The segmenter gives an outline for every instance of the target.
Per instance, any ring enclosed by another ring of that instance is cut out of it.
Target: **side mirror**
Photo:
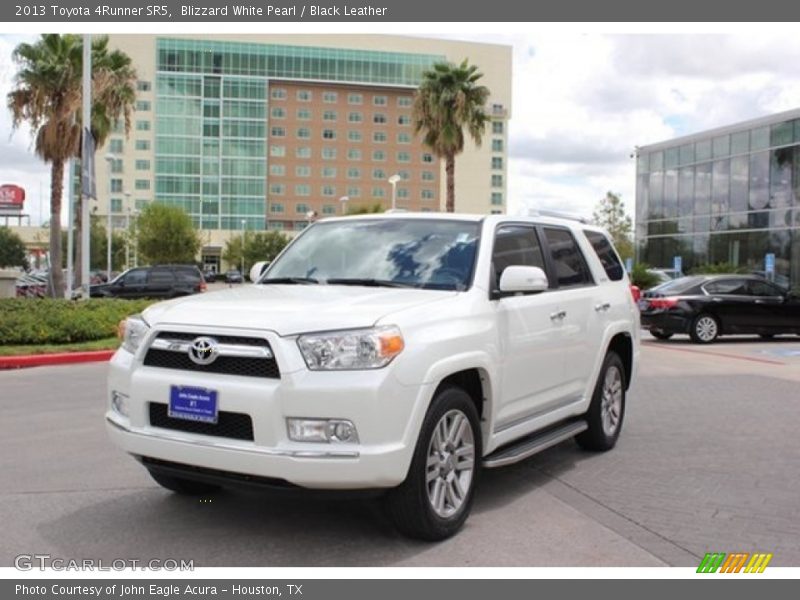
[[[270,265],[270,261],[261,261],[255,263],[251,268],[249,275],[250,281],[254,283],[258,281],[261,276]]]
[[[541,292],[547,290],[549,286],[549,282],[545,273],[541,268],[529,266],[508,266],[502,273],[499,284],[500,293],[533,292]]]

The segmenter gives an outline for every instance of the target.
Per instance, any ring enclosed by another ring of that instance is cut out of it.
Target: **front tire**
[[[606,451],[612,449],[616,443],[621,431],[625,410],[625,400],[626,390],[625,369],[621,359],[615,352],[609,352],[605,358],[595,388],[589,409],[586,414],[588,429],[577,435],[575,439],[579,446],[586,450],[593,451]]]
[[[149,471],[150,476],[162,487],[178,494],[194,496],[208,494],[216,492],[220,490],[220,486],[206,483],[172,476],[152,471]]]
[[[719,335],[720,331],[720,324],[715,316],[704,313],[697,316],[693,321],[690,330],[690,337],[694,343],[703,344],[709,344],[715,341]]]
[[[482,450],[481,433],[478,414],[472,398],[459,387],[447,387],[440,391],[433,400],[423,423],[406,480],[386,495],[386,506],[390,517],[399,531],[409,537],[430,541],[439,541],[454,535],[463,525],[470,513]]]

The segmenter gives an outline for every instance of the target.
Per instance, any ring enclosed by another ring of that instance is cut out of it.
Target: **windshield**
[[[308,229],[272,264],[259,283],[322,283],[345,285],[380,285],[448,290],[464,290],[470,286],[475,257],[480,222],[409,219],[363,219],[363,220],[320,222]]]

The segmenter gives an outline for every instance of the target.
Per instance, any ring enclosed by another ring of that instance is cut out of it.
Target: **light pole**
[[[126,219],[125,234],[126,238],[125,259],[125,267],[126,269],[130,268],[130,263],[131,259],[130,254],[130,238],[131,216],[132,209],[130,203],[131,192],[127,191],[125,192],[126,202]]]
[[[133,250],[133,266],[138,268],[138,254],[136,238],[134,237]],[[133,226],[134,236],[136,231],[137,227],[139,212],[135,207],[131,212],[133,219]]]
[[[342,214],[345,215],[347,214],[347,204],[350,200],[348,196],[344,195],[346,196],[341,196],[339,200],[342,206]]]
[[[108,188],[109,194],[107,212],[107,271],[106,275],[107,281],[111,282],[112,260],[112,205],[111,207],[112,181],[113,165],[115,160],[117,160],[117,156],[110,153],[105,155],[105,158],[108,164],[109,174],[108,178],[109,184]]]
[[[388,180],[392,187],[392,204],[391,206],[392,210],[396,210],[396,186],[398,182],[403,178],[398,174],[393,174]]]
[[[242,277],[244,277],[245,248],[245,244],[246,240],[245,237],[246,229],[246,225],[247,221],[244,219],[241,220],[242,230],[242,241],[241,264],[241,269]]]

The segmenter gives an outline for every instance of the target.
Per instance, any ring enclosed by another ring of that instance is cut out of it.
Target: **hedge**
[[[84,301],[76,301],[53,299],[0,299],[0,345],[41,344],[64,344],[91,341],[116,336],[118,323],[127,316],[140,312],[153,301],[149,300],[91,299]]]

